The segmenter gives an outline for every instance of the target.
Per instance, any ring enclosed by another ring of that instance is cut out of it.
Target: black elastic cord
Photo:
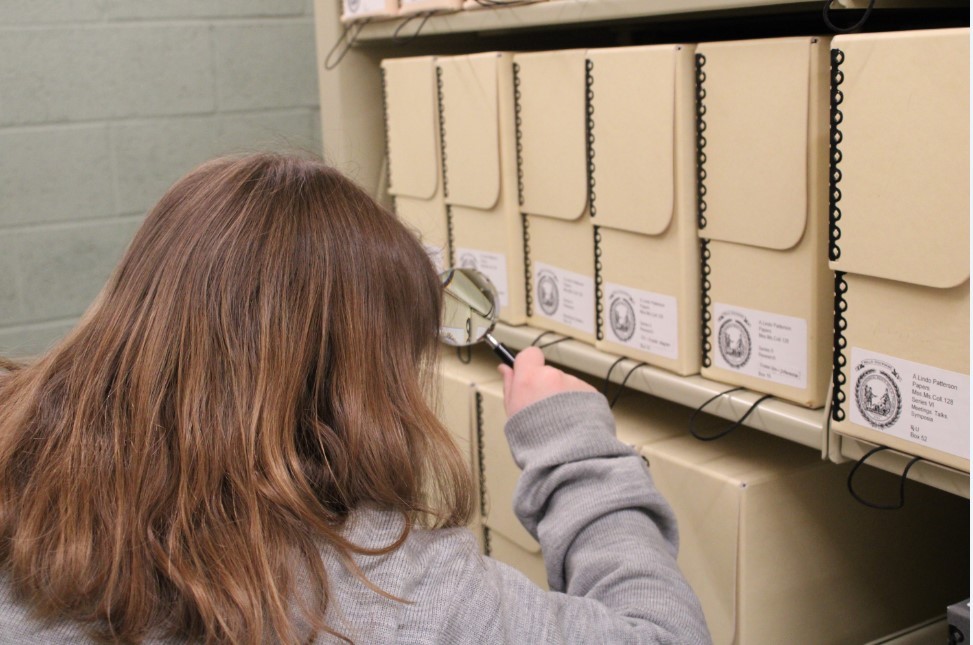
[[[531,342],[530,346],[534,347],[538,346],[539,341],[545,337],[556,332],[550,331],[545,331],[540,334]]]
[[[628,371],[620,384],[609,404],[612,409],[617,402],[625,388],[627,382],[631,376],[637,369],[649,365],[644,362],[639,362]],[[612,366],[613,369],[618,362],[617,360]]]
[[[429,18],[438,13],[434,11],[428,11],[414,14],[407,17],[398,25],[394,31],[391,39],[393,44],[400,45],[408,43],[418,37]],[[422,18],[415,32],[411,35],[404,38],[400,36],[400,32],[404,27],[415,19]]]
[[[457,356],[460,362],[464,364],[470,364],[472,360],[472,346],[457,346],[456,348]]]
[[[736,387],[724,391],[710,398],[694,410],[689,422],[689,430],[693,437],[701,441],[711,441],[719,439],[726,436],[741,426],[746,419],[750,416],[763,401],[773,398],[773,395],[764,395],[757,399],[739,419],[720,429],[714,435],[704,435],[700,433],[696,427],[696,419],[710,403],[727,394],[745,389],[741,387]]]
[[[354,44],[363,27],[370,21],[366,18],[345,27],[340,36],[326,56],[324,62],[324,70],[330,71],[337,67]],[[336,60],[331,61],[335,53],[346,40],[344,48],[340,50],[340,53]]]
[[[856,462],[849,473],[847,481],[847,487],[852,497],[860,503],[871,508],[881,510],[897,510],[903,508],[905,503],[905,488],[908,472],[917,462],[923,459],[920,457],[915,457],[908,462],[901,475],[899,483],[899,501],[895,504],[876,504],[864,499],[855,490],[853,484],[853,479],[857,471],[866,461],[869,457],[878,452],[889,449],[887,446],[878,446],[868,452]]]
[[[824,21],[828,28],[837,33],[850,33],[861,29],[869,17],[874,7],[875,0],[870,0],[862,16],[859,21],[848,27],[838,27],[832,21],[830,15],[832,0],[826,0],[824,4],[822,15]]]
[[[607,373],[603,384],[602,391],[603,395],[607,398],[610,385],[610,378],[616,366],[620,363],[626,359],[626,357],[620,357],[614,361],[610,367]]]
[[[571,340],[571,337],[567,336],[562,337],[538,346],[542,350],[550,346],[566,341]]]

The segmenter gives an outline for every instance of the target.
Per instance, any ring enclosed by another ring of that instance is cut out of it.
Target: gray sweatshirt
[[[368,578],[384,590],[411,603],[392,601],[369,590],[324,551],[331,582],[330,624],[360,644],[389,643],[533,644],[538,643],[710,643],[699,602],[676,566],[676,524],[671,509],[654,487],[644,460],[614,437],[614,420],[603,396],[592,393],[564,393],[540,401],[511,417],[505,429],[515,460],[523,470],[514,499],[515,512],[527,529],[541,544],[551,591],[542,590],[513,568],[479,554],[475,537],[466,529],[414,530],[403,546],[392,554],[357,559]],[[6,582],[0,578],[0,643],[35,644],[89,642],[80,628],[72,623],[38,623],[12,598]],[[366,507],[353,513],[346,535],[355,543],[374,547],[389,544],[401,533],[402,521],[396,513]]]

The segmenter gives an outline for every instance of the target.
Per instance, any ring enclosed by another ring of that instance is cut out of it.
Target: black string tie
[[[908,462],[901,475],[899,483],[899,498],[897,503],[893,504],[877,504],[869,501],[860,496],[855,490],[853,484],[854,477],[859,468],[873,455],[878,452],[889,449],[887,446],[879,446],[869,451],[857,461],[848,474],[847,485],[849,491],[853,498],[862,504],[873,509],[884,510],[897,510],[903,508],[905,503],[905,486],[909,470],[919,461],[923,459],[920,457],[915,457]]]
[[[649,365],[643,361],[636,364],[627,372],[609,403],[610,408],[614,408],[621,395],[626,388],[627,381],[637,369]],[[610,377],[616,366],[627,357],[620,357],[611,365],[606,375],[603,387],[603,393],[607,398],[610,385]]]
[[[325,71],[331,71],[337,67],[357,40],[360,32],[369,21],[367,18],[347,26],[343,30],[341,35],[329,51],[325,58],[324,66]],[[336,59],[332,60],[333,57],[341,48]]]
[[[744,389],[743,387],[735,387],[716,394],[707,400],[701,405],[695,409],[689,421],[689,430],[693,437],[701,441],[711,441],[719,439],[726,436],[741,426],[746,419],[752,414],[763,401],[773,398],[773,395],[764,395],[757,399],[739,419],[724,427],[717,430],[716,434],[706,435],[701,434],[696,426],[696,421],[698,417],[709,404],[723,396]]]
[[[430,17],[436,14],[435,10],[413,14],[402,20],[393,32],[392,39],[393,44],[400,45],[406,44],[418,37]],[[400,34],[405,26],[417,18],[422,18],[414,33],[403,38]]]
[[[550,334],[557,333],[552,331],[545,331],[535,338],[530,346],[537,347],[542,350],[548,347],[572,339],[568,336],[563,336],[554,340],[547,342],[543,344],[539,344],[540,340]]]

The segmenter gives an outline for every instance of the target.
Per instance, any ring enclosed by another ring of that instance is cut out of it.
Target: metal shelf
[[[907,478],[959,496],[970,499],[970,474],[935,463],[923,460],[916,463],[909,471]],[[830,447],[830,460],[836,463],[858,460],[870,450],[876,448],[875,444],[832,432]],[[897,475],[902,473],[907,464],[915,456],[892,450],[884,450],[870,457],[866,464]]]
[[[762,403],[745,421],[745,425],[821,451],[823,457],[827,455],[827,435],[825,431],[825,415],[823,409],[809,409],[778,400],[769,400]],[[656,367],[644,366],[637,369],[626,383],[627,387],[692,408],[698,407],[712,397],[728,390],[731,386],[697,376],[682,377]],[[619,356],[598,350],[589,344],[571,339],[550,345],[543,350],[548,361],[603,379]],[[708,406],[706,412],[731,420],[739,419],[762,394],[741,389],[722,397]],[[529,346],[544,330],[526,326],[510,326],[500,323],[494,331],[494,336],[511,347],[519,350]],[[639,361],[624,358],[612,372],[611,381],[618,384]],[[546,336],[543,345],[563,336]]]
[[[430,16],[422,26],[420,36],[455,34],[511,32],[577,25],[593,26],[626,21],[716,14],[732,12],[738,15],[750,14],[783,13],[821,9],[821,1],[795,0],[550,0],[522,6],[461,11]],[[397,27],[408,17],[367,23],[356,37],[359,42],[392,40]],[[895,8],[953,6],[964,4],[947,0],[878,0],[877,8]],[[867,6],[867,0],[838,0],[834,8],[863,8]],[[412,17],[418,23],[423,17]]]

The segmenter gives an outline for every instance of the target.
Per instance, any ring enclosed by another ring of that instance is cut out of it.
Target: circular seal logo
[[[885,370],[871,368],[864,371],[859,375],[855,385],[857,406],[864,419],[875,428],[880,429],[887,428],[892,425],[899,419],[901,412],[902,397],[897,383]]]
[[[347,6],[350,13],[356,13],[360,8],[361,0],[347,0]]]
[[[553,315],[557,311],[559,304],[559,296],[558,285],[554,277],[548,274],[542,274],[539,279],[538,284],[538,301],[541,308],[544,313],[549,316]]]
[[[609,309],[609,318],[612,329],[616,337],[622,341],[627,341],[631,339],[635,332],[635,311],[630,301],[621,297],[617,297],[612,300]]]
[[[720,353],[727,364],[734,368],[742,367],[748,362],[751,355],[751,338],[748,328],[737,319],[729,319],[721,324],[718,334],[718,342]]]
[[[463,268],[474,269],[474,270],[478,269],[476,258],[473,254],[468,253],[464,253],[460,258],[460,267]]]

